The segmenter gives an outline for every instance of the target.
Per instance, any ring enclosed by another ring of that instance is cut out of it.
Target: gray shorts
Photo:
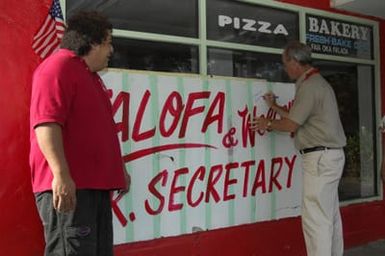
[[[99,190],[77,190],[76,194],[77,198],[77,202],[75,211],[67,213],[59,213],[53,208],[52,197],[52,191],[49,191],[35,194],[36,203],[44,228],[44,232],[46,244],[45,249],[45,256],[70,256],[74,255],[83,256],[113,256],[112,214],[111,209],[110,195],[109,191]]]

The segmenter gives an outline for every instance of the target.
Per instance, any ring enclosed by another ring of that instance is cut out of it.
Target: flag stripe
[[[60,43],[61,42],[57,39],[56,38],[53,42],[46,47],[45,47],[43,52],[40,54],[44,56],[44,57],[50,54],[55,50],[57,49]]]
[[[36,38],[36,39],[32,47],[35,48],[37,48],[36,45],[40,45],[42,41],[46,38],[50,36],[50,35],[55,33],[55,27],[53,21],[52,23],[51,21],[50,26],[47,26],[45,31],[43,31],[43,33],[40,37]]]
[[[50,22],[53,20],[49,17],[51,16],[47,16],[44,22],[40,28],[38,32],[34,37],[34,39],[38,38],[43,34],[46,29],[47,25],[51,23]]]
[[[52,33],[50,35],[46,37],[44,41],[40,44],[38,48],[36,48],[36,51],[41,51],[45,50],[43,48],[50,44],[50,43],[56,39],[55,35],[56,34]]]
[[[32,47],[36,54],[43,58],[43,59],[48,56],[56,50],[59,46],[65,30],[65,25],[62,14],[60,5],[59,0],[52,0],[51,6],[46,18],[33,38]]]

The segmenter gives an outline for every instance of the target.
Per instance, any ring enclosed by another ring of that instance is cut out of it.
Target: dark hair
[[[310,65],[312,62],[311,53],[311,49],[309,46],[298,41],[290,41],[285,48],[284,53],[285,55],[288,59],[289,60],[293,59],[298,62],[302,65]]]
[[[88,12],[82,11],[69,18],[67,22],[67,27],[63,36],[62,41],[60,47],[68,49],[73,51],[79,56],[84,56],[88,54],[93,44],[101,44],[108,36],[108,32],[112,30],[112,25],[105,16],[97,12]]]

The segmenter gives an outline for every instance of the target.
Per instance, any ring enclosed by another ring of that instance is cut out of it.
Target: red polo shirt
[[[52,173],[37,143],[34,128],[41,123],[54,122],[60,124],[62,129],[65,156],[68,163],[71,175],[78,189],[106,189],[106,190],[123,188],[125,184],[120,148],[112,113],[111,104],[99,75],[90,71],[83,59],[77,56],[72,52],[66,49],[62,49],[46,59],[36,70],[33,79],[30,114],[31,136],[30,163],[32,175],[33,192],[51,191]]]

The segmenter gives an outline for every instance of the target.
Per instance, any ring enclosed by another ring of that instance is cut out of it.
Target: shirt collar
[[[299,85],[301,84],[313,75],[320,72],[319,71],[317,68],[312,67],[307,70],[297,79],[296,84]]]
[[[86,69],[87,70],[91,73],[95,73],[93,72],[91,72],[87,64],[83,58],[77,55],[76,54],[75,52],[69,49],[63,48],[62,48],[58,50],[59,54],[62,54],[68,56],[72,58],[78,59],[80,63],[82,63]]]

